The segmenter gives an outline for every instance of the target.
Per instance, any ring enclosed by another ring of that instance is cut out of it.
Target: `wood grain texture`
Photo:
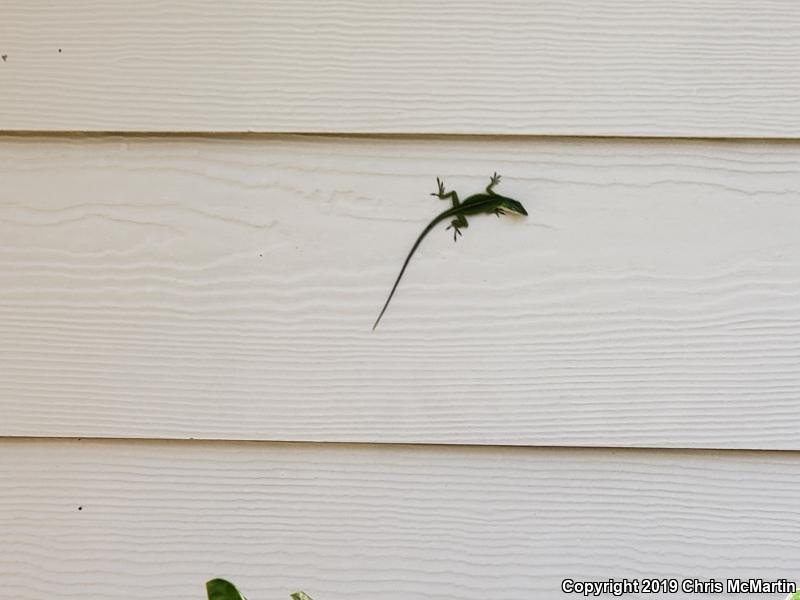
[[[800,449],[800,145],[727,142],[517,141],[284,138],[228,139],[127,137],[54,140],[22,137],[0,142],[0,435],[409,442],[499,444]],[[528,219],[476,217],[458,245],[442,227],[425,241],[377,332],[369,331],[411,242],[444,203],[429,196],[438,174],[462,194],[481,189],[494,169],[507,175],[499,190],[526,202]]]
[[[737,0],[592,0],[576,2],[514,0],[489,6],[480,0],[369,2],[360,0],[260,1],[148,0],[133,2],[5,0],[0,21],[0,115],[0,130],[349,132],[456,133],[651,136],[797,137],[800,133],[800,78],[796,77],[800,47],[800,7],[795,0],[744,2]]]
[[[800,555],[800,456],[793,453],[574,450],[511,448],[352,446],[295,444],[7,440],[0,442],[0,537],[0,575],[6,596],[15,600],[164,597],[189,600],[202,597],[202,582],[219,575],[237,582],[250,599],[288,598],[288,592],[303,588],[317,600],[434,598],[440,600],[559,599],[561,579],[600,580],[629,577],[724,578],[731,577],[796,578]],[[677,598],[714,597],[677,594]]]

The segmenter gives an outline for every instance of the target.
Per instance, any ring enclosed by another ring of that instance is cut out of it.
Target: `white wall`
[[[63,7],[12,1],[0,25],[0,228],[0,590],[13,599],[203,597],[203,581],[221,575],[241,584],[250,600],[279,598],[303,588],[317,600],[384,598],[558,598],[561,578],[660,577],[800,577],[800,502],[800,154],[796,72],[800,10],[794,3],[596,1],[582,4],[526,2],[487,6],[470,1],[429,4],[141,2],[127,6],[86,0]],[[505,175],[499,190],[524,202],[527,219],[475,217],[456,245],[442,227],[425,240],[377,332],[369,329],[416,234],[446,204],[431,196],[437,175],[463,196],[483,189],[494,170]]]

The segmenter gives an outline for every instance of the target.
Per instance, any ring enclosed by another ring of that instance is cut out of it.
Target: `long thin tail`
[[[406,269],[413,255],[422,241],[427,235],[436,225],[449,216],[450,211],[446,211],[434,219],[421,233],[415,242],[407,256],[397,277],[386,301],[373,326],[372,330],[374,331],[388,307],[391,300]]]

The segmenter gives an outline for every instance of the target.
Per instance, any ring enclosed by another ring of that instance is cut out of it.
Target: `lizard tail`
[[[403,275],[413,255],[422,241],[435,226],[449,216],[450,211],[446,211],[430,222],[428,226],[424,229],[415,242],[408,254],[397,277],[385,303],[372,328],[373,332],[375,330],[385,313]]]

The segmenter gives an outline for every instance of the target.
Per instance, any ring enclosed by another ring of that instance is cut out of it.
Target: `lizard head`
[[[498,195],[498,197],[501,201],[499,206],[502,208],[518,214],[527,216],[528,214],[525,208],[520,202],[510,198]]]

